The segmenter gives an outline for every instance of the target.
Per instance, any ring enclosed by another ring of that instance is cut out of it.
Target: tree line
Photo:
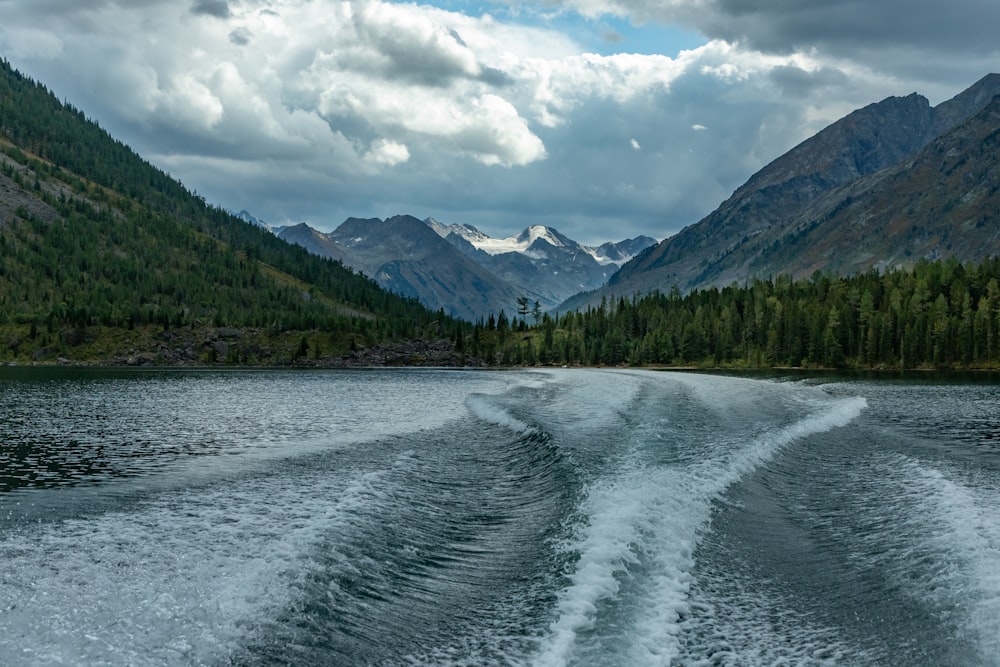
[[[212,205],[137,155],[71,106],[0,59],[0,181],[6,180],[4,201],[0,201],[0,356],[0,360],[24,358],[26,348],[42,346],[38,339],[65,340],[63,333],[96,328],[256,327],[278,332],[323,331],[330,342],[324,353],[332,354],[382,342],[427,338],[442,328],[472,327],[423,306],[418,300],[386,292],[373,281],[335,261],[313,255]]]
[[[0,144],[5,145],[1,176],[34,196],[40,206],[20,209],[0,229],[0,324],[13,338],[54,336],[66,329],[207,326],[264,327],[277,331],[320,331],[330,334],[329,354],[388,341],[448,333],[470,362],[491,365],[548,364],[671,365],[727,367],[1000,368],[1000,259],[973,264],[951,260],[918,262],[914,267],[838,278],[819,274],[801,281],[782,276],[683,294],[678,290],[615,297],[581,311],[554,315],[541,313],[538,303],[519,298],[513,317],[501,312],[469,324],[426,309],[418,301],[383,291],[371,280],[331,260],[319,258],[217,208],[144,160],[78,111],[0,60]],[[17,357],[18,351],[8,345],[0,357]]]
[[[912,268],[839,277],[818,274],[801,281],[784,276],[681,294],[678,289],[607,300],[579,312],[543,316],[538,323],[529,323],[525,317],[509,319],[503,314],[476,323],[466,346],[473,353],[499,364],[659,365],[748,368],[783,367],[839,368],[1000,368],[1000,259],[995,258],[976,264],[949,260],[919,262]]]

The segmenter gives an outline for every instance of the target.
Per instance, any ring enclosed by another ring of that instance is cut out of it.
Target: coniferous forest
[[[925,368],[1000,368],[1000,260],[994,259],[976,265],[950,260],[918,263],[913,269],[835,278],[816,274],[810,280],[794,281],[785,276],[727,288],[702,290],[683,295],[676,291],[624,298],[585,310],[552,317],[544,314],[535,321],[502,317],[477,323],[469,346],[472,354],[498,358],[505,364],[663,365],[741,368],[769,368],[784,367],[894,369]]]
[[[448,362],[476,365],[655,365],[742,368],[793,367],[828,368],[1000,368],[1000,258],[969,265],[954,260],[922,261],[912,269],[841,277],[818,275],[797,282],[786,276],[682,294],[677,289],[619,298],[584,311],[550,315],[525,306],[512,318],[502,311],[470,324],[427,309],[416,301],[383,291],[370,279],[288,243],[211,205],[112,137],[82,113],[0,59],[0,363],[71,361],[115,363],[138,356],[145,363],[293,363],[342,359],[374,347],[411,341],[448,340]],[[398,357],[398,363],[429,362],[418,349]]]
[[[283,363],[339,356],[383,343],[436,338],[466,324],[428,310],[417,301],[385,292],[372,281],[334,261],[317,257],[215,207],[143,159],[41,85],[0,62],[0,362],[51,361],[112,361],[137,355],[152,363]]]

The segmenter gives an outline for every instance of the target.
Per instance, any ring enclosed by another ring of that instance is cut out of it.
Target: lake
[[[735,376],[617,369],[546,369],[515,371],[408,369],[321,371],[2,368],[0,383],[0,664],[9,665],[885,665],[1000,665],[1000,386],[995,377]]]

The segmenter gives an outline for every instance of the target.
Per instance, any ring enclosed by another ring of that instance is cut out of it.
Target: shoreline
[[[454,351],[438,348],[435,354],[425,356],[426,349],[403,343],[380,345],[369,351],[357,351],[341,357],[300,360],[290,363],[229,363],[223,362],[157,363],[144,354],[135,358],[79,361],[64,359],[23,363],[14,361],[0,362],[0,369],[68,369],[147,370],[257,370],[350,370],[421,369],[509,371],[579,369],[634,370],[715,374],[719,375],[785,377],[860,376],[875,379],[966,376],[987,379],[994,375],[1000,381],[1000,368],[967,368],[805,367],[744,367],[652,364],[648,365],[591,365],[579,364],[503,365],[489,364]]]

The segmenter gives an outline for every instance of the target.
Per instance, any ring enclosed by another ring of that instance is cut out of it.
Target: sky
[[[995,0],[555,0],[437,0],[425,3],[357,0],[0,0],[0,56],[81,110],[151,162],[218,207],[249,212],[273,225],[304,223],[329,231],[349,217],[387,217],[402,214],[477,227],[493,237],[510,236],[530,225],[546,225],[591,246],[644,234],[661,240],[707,215],[762,166],[848,112],[887,97],[918,92],[937,105],[1000,67],[1000,3]]]

